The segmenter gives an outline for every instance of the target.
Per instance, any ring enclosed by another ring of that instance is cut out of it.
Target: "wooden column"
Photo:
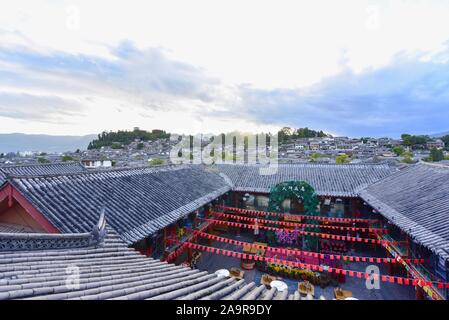
[[[165,256],[166,248],[167,231],[167,227],[165,227],[163,231],[163,256]]]
[[[416,300],[424,300],[425,298],[425,294],[422,288],[418,286],[415,287],[416,291]]]

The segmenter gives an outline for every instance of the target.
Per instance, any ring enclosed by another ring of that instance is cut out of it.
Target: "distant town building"
[[[84,166],[85,168],[90,169],[104,168],[108,168],[112,167],[112,162],[111,160],[95,159],[85,159],[81,160],[81,162]]]
[[[427,142],[426,145],[427,149],[430,149],[428,150],[435,148],[439,149],[443,149],[445,147],[445,143],[440,139],[435,139],[437,140],[432,140]]]

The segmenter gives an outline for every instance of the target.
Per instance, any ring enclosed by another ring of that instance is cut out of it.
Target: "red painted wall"
[[[40,232],[55,233],[60,233],[58,229],[50,223],[46,217],[41,213],[13,186],[9,182],[0,189],[0,222],[17,224],[32,228]]]

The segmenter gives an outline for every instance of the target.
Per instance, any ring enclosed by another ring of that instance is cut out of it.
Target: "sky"
[[[427,134],[449,131],[449,0],[401,1],[368,1],[362,0],[320,1],[211,0],[113,1],[14,0],[2,5],[0,13],[0,133],[27,133],[77,135],[96,133],[106,130],[131,129],[137,126],[143,129],[157,128],[177,133],[217,133],[235,130],[258,132],[273,132],[284,126],[315,128],[335,135],[358,136],[398,136],[402,133]]]

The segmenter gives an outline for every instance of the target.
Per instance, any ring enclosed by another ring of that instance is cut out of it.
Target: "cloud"
[[[378,69],[357,73],[347,70],[324,80],[316,85],[298,90],[287,89],[259,90],[246,87],[241,88],[242,108],[253,119],[266,123],[282,123],[297,127],[307,126],[341,134],[358,136],[363,135],[379,136],[386,135],[397,136],[404,132],[417,133],[431,133],[447,130],[449,126],[449,64],[446,59],[440,59],[449,55],[449,48],[432,59],[424,59],[425,54],[407,55],[397,55],[391,64]]]
[[[0,92],[0,117],[35,121],[59,123],[66,123],[71,117],[80,115],[84,109],[82,105],[76,101],[69,100],[54,96],[39,96],[21,93]]]
[[[221,85],[219,80],[206,75],[204,71],[191,65],[174,60],[168,58],[164,50],[158,48],[138,49],[128,40],[115,47],[109,48],[113,59],[77,54],[68,54],[63,52],[53,51],[46,54],[34,51],[30,48],[21,47],[7,48],[0,48],[0,61],[8,64],[9,68],[0,66],[0,80],[4,84],[14,86],[25,86],[41,89],[50,87],[55,90],[80,94],[93,93],[119,95],[124,95],[137,100],[146,105],[150,105],[152,100],[162,99],[167,96],[210,102],[215,100],[221,89],[217,89]]]
[[[449,130],[449,47],[443,47],[439,51],[405,52],[394,56],[389,63],[380,67],[357,71],[341,62],[341,71],[312,85],[299,88],[260,89],[250,84],[230,84],[215,76],[211,76],[207,70],[173,58],[169,51],[161,48],[147,47],[141,48],[129,40],[120,42],[117,46],[105,45],[108,55],[74,54],[52,49],[43,50],[30,46],[26,39],[16,45],[0,46],[0,85],[4,88],[0,93],[0,117],[9,119],[10,123],[3,126],[4,130],[18,130],[14,119],[25,121],[36,130],[52,130],[59,133],[93,133],[105,130],[138,126],[151,128],[158,127],[175,132],[217,132],[237,129],[242,130],[265,130],[288,125],[295,127],[307,126],[337,134],[356,136],[366,135],[375,136],[397,136],[404,132],[417,133],[429,133]]]
[[[88,133],[118,128],[129,128],[131,123],[138,125],[158,126],[170,130],[191,130],[193,126],[196,131],[201,131],[205,120],[198,117],[202,110],[213,110],[229,103],[225,103],[234,93],[234,89],[197,67],[171,58],[165,50],[158,48],[138,49],[131,41],[125,41],[116,46],[108,46],[110,54],[108,58],[82,54],[71,54],[54,50],[40,51],[21,45],[0,47],[0,82],[6,93],[0,95],[1,116],[16,119],[35,121],[31,125],[37,128],[38,122],[59,122],[64,118],[64,122],[78,122],[78,128],[84,125],[83,132]],[[103,117],[103,121],[95,126],[92,119],[99,115]],[[61,127],[55,130],[72,130],[77,127]],[[180,119],[174,119],[173,114],[177,115]],[[101,130],[98,125],[105,125]],[[161,123],[158,119],[164,119]]]

